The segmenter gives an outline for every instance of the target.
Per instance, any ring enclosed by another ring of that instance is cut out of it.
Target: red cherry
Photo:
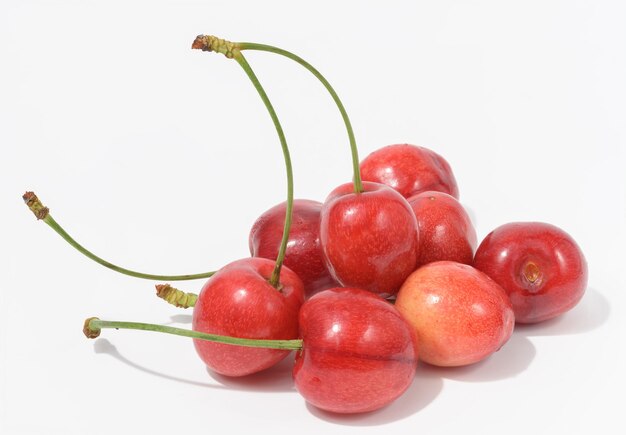
[[[330,274],[324,260],[319,238],[320,216],[322,204],[313,200],[297,199],[293,201],[292,222],[285,257],[284,264],[298,275],[303,282],[306,294],[310,296],[321,290],[339,285]],[[252,256],[272,259],[276,259],[278,254],[282,237],[285,218],[286,203],[284,202],[271,208],[262,214],[255,222],[249,234],[249,248]]]
[[[449,164],[443,157],[433,151],[423,147],[406,144],[399,144],[384,147],[369,154],[360,164],[361,175],[363,180],[386,184],[399,192],[407,198],[425,191],[439,191],[450,194],[458,200],[459,196],[457,184]]]
[[[536,222],[519,222],[502,225],[491,232],[481,243],[476,252],[474,263],[475,267],[483,271],[503,287],[511,299],[517,322],[523,323],[535,323],[555,317],[574,307],[581,299],[586,289],[588,276],[587,264],[582,252],[576,243],[567,233],[555,226],[549,224]]]
[[[440,366],[459,366],[475,363],[487,357],[500,348],[511,336],[515,322],[511,303],[503,289],[486,275],[470,266],[448,261],[441,261],[422,266],[407,279],[397,295],[395,306],[413,327],[420,343],[420,358],[427,363]]]
[[[298,337],[298,311],[304,299],[303,284],[296,274],[287,268],[283,267],[280,274],[280,286],[277,290],[269,282],[275,265],[274,261],[261,258],[246,258],[229,264],[218,271],[203,287],[194,306],[192,327],[194,331],[243,338],[268,339],[294,339]],[[223,375],[232,376],[242,376],[263,370],[277,363],[288,355],[290,351],[235,346],[194,339],[195,347],[199,356],[210,369]]]
[[[338,413],[352,413],[372,411],[391,403],[409,387],[414,377],[417,361],[417,348],[415,338],[409,326],[394,306],[370,292],[353,288],[336,288],[320,292],[303,304],[300,314],[300,329],[304,349],[297,354],[293,374],[297,390],[311,404],[322,409]]]
[[[418,264],[421,265],[435,261],[446,260],[467,264],[471,264],[477,243],[476,233],[468,214],[460,203],[453,197],[443,192],[427,191],[411,197],[408,200],[417,218],[420,244]]]
[[[418,252],[418,235],[416,218],[407,201],[399,193],[384,185],[364,181],[362,193],[354,193],[352,183],[343,184],[330,193],[322,208],[320,227],[320,240],[331,274],[344,286],[362,288],[384,296],[394,295],[408,275],[416,268]]]

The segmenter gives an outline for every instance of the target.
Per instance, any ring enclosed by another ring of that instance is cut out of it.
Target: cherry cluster
[[[156,285],[158,296],[182,308],[193,307],[192,330],[142,323],[86,319],[84,333],[94,339],[103,328],[152,330],[192,337],[198,355],[210,370],[226,376],[245,376],[269,368],[295,352],[293,377],[296,389],[310,404],[335,413],[356,413],[377,410],[398,398],[412,384],[419,360],[436,366],[460,366],[479,362],[501,348],[510,338],[516,323],[534,323],[553,318],[572,308],[582,298],[587,282],[587,265],[581,250],[569,235],[553,225],[536,222],[507,223],[490,232],[478,246],[475,228],[459,200],[459,190],[450,165],[442,156],[427,148],[406,144],[385,146],[360,161],[348,117],[335,91],[321,74],[300,57],[279,48],[253,43],[234,43],[203,34],[195,39],[192,48],[221,53],[238,62],[256,87],[276,127],[285,158],[288,184],[287,200],[263,213],[252,226],[249,236],[250,257],[235,261],[214,272],[177,276],[150,275],[119,267],[91,253],[65,232],[31,191],[23,196],[32,211],[79,251],[106,267],[131,276],[156,280],[209,279],[198,294],[182,292],[168,284]],[[322,82],[339,108],[348,132],[353,160],[353,181],[335,188],[323,202],[294,198],[290,159],[285,137],[270,100],[241,52],[245,50],[260,50],[285,56],[304,66]]]

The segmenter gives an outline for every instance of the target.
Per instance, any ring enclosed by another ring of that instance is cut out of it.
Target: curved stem
[[[250,339],[240,338],[204,333],[196,331],[162,325],[135,322],[115,321],[107,321],[96,318],[90,318],[85,321],[83,329],[84,334],[89,338],[95,338],[99,336],[101,329],[128,329],[159,332],[226,344],[260,348],[287,350],[298,350],[302,349],[302,339],[284,340]]]
[[[50,227],[72,246],[84,255],[103,266],[123,274],[139,278],[163,281],[176,281],[198,279],[211,277],[215,272],[214,271],[196,274],[180,275],[165,275],[149,274],[135,271],[124,268],[111,263],[97,256],[81,245],[68,234],[53,218],[49,213],[43,220]]]
[[[134,271],[117,266],[97,256],[81,245],[68,234],[54,219],[49,213],[48,207],[45,207],[34,192],[28,191],[22,196],[25,203],[33,213],[38,220],[42,220],[73,247],[89,258],[102,265],[117,272],[131,276],[140,278],[156,280],[168,280],[173,281],[206,278],[211,276],[216,272],[210,272],[188,275],[177,275],[173,276],[148,274]]]
[[[359,193],[363,191],[362,183],[360,175],[359,159],[355,136],[347,113],[339,97],[331,85],[319,71],[310,64],[300,57],[286,50],[273,46],[262,44],[246,42],[242,42],[235,44],[239,50],[253,50],[269,52],[281,55],[293,60],[303,66],[315,76],[320,81],[330,94],[338,108],[342,117],[346,128],[350,143],[352,158],[354,178],[353,184],[355,193]]]
[[[292,218],[293,196],[293,178],[290,154],[282,128],[275,111],[266,93],[255,74],[240,50],[238,44],[210,35],[198,35],[194,40],[192,44],[192,49],[198,49],[205,51],[220,53],[224,55],[228,58],[233,58],[237,61],[254,85],[271,117],[279,138],[284,157],[287,176],[287,200],[286,213],[281,243],[273,272],[269,281],[271,285],[278,289],[280,273],[284,259]]]
[[[253,84],[260,96],[272,119],[280,141],[285,163],[287,178],[287,199],[284,228],[278,255],[276,260],[275,267],[269,282],[273,286],[278,289],[280,273],[285,256],[292,219],[293,197],[293,174],[291,160],[289,151],[283,130],[276,113],[264,89],[244,56],[238,51],[234,56],[235,60],[239,63]]]

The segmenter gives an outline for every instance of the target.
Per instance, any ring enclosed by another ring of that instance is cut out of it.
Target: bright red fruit
[[[449,164],[443,157],[433,151],[423,147],[407,144],[399,144],[384,147],[368,155],[360,164],[361,175],[363,180],[386,184],[399,192],[406,198],[425,191],[441,191],[459,199],[459,193],[456,181]]]
[[[467,264],[472,263],[477,243],[476,233],[468,214],[460,203],[453,197],[443,192],[427,191],[411,197],[408,200],[417,218],[420,244],[418,264],[421,265],[435,261],[446,260]]]
[[[352,182],[345,184],[332,191],[322,207],[320,227],[320,240],[325,257],[331,273],[343,286],[362,288],[386,297],[396,293],[407,276],[416,268],[418,253],[418,235],[416,218],[407,201],[397,192],[387,186],[377,183],[363,182],[363,193],[354,193]]]
[[[303,282],[307,297],[323,289],[339,285],[332,277],[324,261],[319,238],[321,203],[311,200],[297,199],[293,201],[292,222],[285,256],[284,264],[298,275]],[[286,203],[284,202],[271,208],[262,214],[255,222],[249,234],[249,248],[252,256],[273,259],[277,259],[282,237],[285,218]]]
[[[311,404],[322,409],[338,413],[354,413],[372,411],[387,405],[401,395],[410,385],[414,377],[417,361],[417,344],[409,326],[394,306],[381,298],[367,291],[351,288],[336,288],[321,292],[309,299],[302,307],[300,314],[300,329],[304,349],[297,354],[293,374],[297,390]]]
[[[420,358],[427,363],[440,366],[458,366],[470,364],[480,361],[499,349],[511,336],[515,321],[511,303],[503,289],[486,275],[473,267],[455,262],[441,261],[422,266],[407,279],[397,295],[395,306],[413,327],[420,346]]]
[[[280,275],[280,289],[275,289],[269,282],[275,265],[274,261],[262,258],[247,258],[228,264],[211,277],[202,289],[194,307],[192,327],[195,331],[242,338],[267,339],[298,339],[298,312],[304,300],[303,284],[297,275],[286,267],[282,267]],[[241,376],[257,372],[272,366],[287,356],[289,351],[236,346],[194,339],[194,345],[199,356],[210,369],[223,375],[232,376]]]
[[[502,225],[491,232],[481,243],[476,252],[474,263],[475,267],[483,271],[503,287],[511,299],[517,321],[521,323],[533,323],[549,319],[559,315],[575,306],[581,299],[585,291],[588,277],[586,260],[577,244],[567,233],[555,226],[549,224],[536,222],[519,222]]]

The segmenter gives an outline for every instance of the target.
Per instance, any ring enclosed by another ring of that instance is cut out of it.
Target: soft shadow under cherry
[[[94,342],[94,351],[98,354],[106,354],[133,368],[148,374],[169,380],[196,386],[210,388],[223,389],[225,386],[220,385],[195,381],[159,372],[139,364],[127,358],[120,353],[115,346],[106,339],[100,338]]]
[[[611,307],[607,298],[599,291],[592,288],[588,288],[585,294],[576,307],[558,317],[542,322],[531,324],[516,324],[515,330],[520,334],[527,336],[546,336],[578,334],[587,332],[598,328],[605,324],[610,315]]]
[[[213,379],[224,387],[230,390],[237,390],[261,392],[295,392],[292,374],[292,370],[294,362],[294,356],[291,354],[274,366],[260,372],[240,377],[234,377],[224,376],[217,373],[213,372],[207,368],[207,372]]]
[[[424,366],[426,372],[445,378],[467,382],[485,382],[496,381],[517,376],[528,368],[535,357],[536,353],[536,349],[529,339],[515,330],[508,342],[499,350],[484,360],[474,364],[460,367],[438,367],[426,364]]]
[[[349,426],[377,426],[392,423],[409,417],[417,413],[433,402],[443,389],[443,380],[438,376],[423,369],[421,364],[416,373],[415,379],[407,391],[394,402],[382,409],[368,413],[360,414],[337,414],[321,410],[307,403],[306,405],[309,411],[314,415],[319,418],[334,424]]]
[[[170,316],[170,320],[171,320],[168,324],[191,324],[192,322],[192,315],[190,314],[178,314]]]

